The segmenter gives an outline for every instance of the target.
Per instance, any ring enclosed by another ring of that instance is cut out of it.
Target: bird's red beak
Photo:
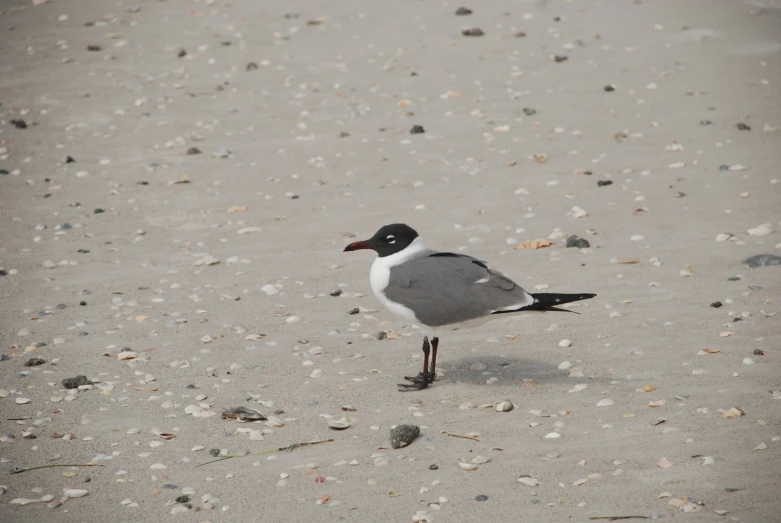
[[[349,252],[364,249],[374,249],[375,246],[367,241],[359,241],[348,244],[345,248],[343,252]]]

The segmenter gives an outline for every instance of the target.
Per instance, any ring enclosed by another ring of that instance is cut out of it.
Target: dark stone
[[[735,126],[738,130],[743,131],[751,131],[751,127],[748,125],[742,122],[738,122],[740,123],[735,124]]]
[[[60,227],[61,230],[69,230],[73,228],[74,227],[70,224],[66,222],[60,225]]]
[[[723,164],[719,166],[719,170],[722,171],[728,171],[729,169],[729,165],[725,164]]]
[[[29,126],[28,125],[26,121],[22,119],[13,119],[9,122],[13,125],[18,129],[25,129]]]
[[[92,478],[90,477],[86,477],[81,481],[84,483],[90,483],[92,480]]]
[[[682,198],[686,196],[687,195],[683,192],[679,192],[681,191],[677,192],[676,192],[674,196],[678,198]]]
[[[521,31],[519,32],[517,32],[513,35],[517,38],[521,38],[526,37],[526,33]]]
[[[394,449],[404,448],[413,442],[420,434],[420,430],[419,426],[403,424],[392,428],[390,432],[391,444]]]
[[[479,37],[484,36],[485,33],[482,29],[475,27],[471,28],[470,28],[462,30],[462,35],[469,37]]]
[[[88,385],[92,383],[85,375],[79,375],[74,377],[70,378],[63,379],[61,383],[65,389],[75,389],[79,387],[79,386]]]
[[[432,470],[438,470],[438,465],[434,464],[433,464],[429,466],[429,469]]]
[[[351,315],[355,315],[359,313],[360,312],[360,308],[358,307],[356,307],[348,311],[348,314]]]
[[[62,303],[61,303],[57,305],[57,309],[63,310],[67,308],[67,305]]]
[[[486,495],[479,495],[475,497],[475,500],[479,502],[480,501],[484,501],[488,500],[488,496]]]
[[[11,172],[6,169],[0,169],[0,175],[9,175],[10,173]]]
[[[410,134],[420,134],[425,133],[425,129],[420,125],[415,125],[410,129]]]
[[[278,415],[277,416],[281,415],[285,413],[285,411],[281,409],[278,409],[274,411],[274,415]]]
[[[178,489],[179,487],[179,486],[175,484],[165,483],[167,484],[163,484],[163,489],[174,490]]]
[[[89,335],[89,333],[85,331],[84,331],[77,333],[77,336],[81,337],[85,337]]]
[[[178,53],[177,56],[180,58],[182,58],[186,56],[187,55],[187,51],[185,49],[181,49]]]
[[[26,367],[30,367],[39,366],[44,364],[47,362],[42,358],[38,357],[34,357],[27,360],[24,365]]]
[[[11,359],[9,355],[5,354],[1,354],[3,355],[0,355],[0,361],[7,361]]]
[[[213,457],[218,457],[220,454],[220,449],[212,448],[214,449],[210,449],[209,454]]]
[[[187,155],[193,155],[202,154],[202,152],[199,148],[195,147],[190,147],[186,152]]]
[[[611,180],[598,180],[597,182],[597,186],[599,187],[608,186],[613,184],[613,181]]]
[[[246,71],[251,71],[259,69],[257,63],[253,62],[249,62],[245,67]]]
[[[718,301],[717,301],[710,303],[710,307],[715,308],[719,308],[723,306],[722,302]]]
[[[387,332],[385,331],[380,331],[377,335],[378,340],[384,340],[387,336]]]
[[[100,208],[96,208],[94,211],[94,214],[100,214],[105,212],[104,209]]]
[[[341,296],[340,295],[344,292],[340,289],[339,289],[332,291],[330,294],[330,296],[335,297]]]
[[[615,91],[615,87],[611,85],[607,85],[602,89],[606,92],[613,92]]]
[[[523,108],[522,111],[526,116],[531,116],[535,114],[536,114],[537,111],[535,109],[526,107],[528,108]]]
[[[728,276],[727,281],[740,281],[741,278],[736,276],[732,276],[734,277],[729,277]]]
[[[764,351],[760,349],[754,349],[753,353],[754,355],[763,356],[766,354],[765,351]]]
[[[88,45],[87,48],[88,51],[95,52],[101,51],[102,47],[99,45]]]
[[[86,306],[87,304],[87,302],[85,301],[80,301],[79,304],[81,306]]]
[[[92,252],[88,249],[82,249],[84,248],[76,250],[79,253],[86,254]]]
[[[6,270],[2,269],[0,269],[0,276],[4,276],[8,275],[8,272]]]
[[[579,248],[586,248],[590,247],[590,243],[585,239],[579,237],[575,235],[567,237],[566,243],[566,247],[570,248],[574,247]]]
[[[557,64],[558,63],[568,60],[568,57],[563,55],[556,55],[554,56],[554,60]]]
[[[75,163],[76,161],[73,157],[69,156],[67,156],[65,162],[66,163]]]
[[[465,7],[461,7],[456,10],[455,15],[460,16],[467,16],[472,14],[474,12],[470,9]]]
[[[190,496],[188,495],[182,495],[175,498],[175,501],[178,503],[188,503],[190,500]]]
[[[699,122],[700,125],[705,126],[712,125],[712,123],[710,120],[704,119]]]
[[[743,260],[744,264],[751,268],[756,268],[764,266],[781,265],[781,257],[771,254],[761,254],[749,257]]]

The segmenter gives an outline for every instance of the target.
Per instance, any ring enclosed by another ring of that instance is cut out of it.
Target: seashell
[[[518,479],[519,482],[530,487],[535,487],[539,485],[539,480],[535,478],[527,476],[525,476]]]
[[[583,479],[579,479],[574,482],[573,481],[573,486],[579,486],[584,484],[588,482],[589,480],[585,478]]]
[[[736,407],[733,407],[722,414],[723,419],[724,418],[735,418],[740,417],[744,415],[744,412],[740,409]]]
[[[606,398],[601,400],[595,405],[598,407],[603,407],[610,406],[614,405],[614,401]]]
[[[491,460],[490,458],[486,458],[481,456],[477,456],[470,461],[475,464],[484,464],[490,462]]]
[[[699,510],[700,508],[699,504],[693,498],[687,497],[679,497],[671,500],[668,504],[669,506],[677,508],[684,512],[691,512]]]
[[[41,501],[37,499],[21,498],[16,498],[12,500],[11,499],[10,504],[21,505],[26,505],[37,502]]]
[[[65,497],[70,498],[79,498],[88,495],[88,491],[83,489],[66,489],[68,488],[62,490]]]
[[[328,420],[328,427],[334,430],[344,430],[352,426],[346,418],[343,418],[339,420]]]
[[[478,464],[471,463],[459,462],[458,465],[461,469],[470,471],[475,470],[478,468]]]
[[[512,411],[514,407],[513,403],[509,400],[505,400],[496,405],[495,410],[498,412],[507,412]]]
[[[268,419],[265,416],[259,412],[242,406],[243,407],[236,407],[222,412],[221,419],[233,419],[242,422],[264,421]]]
[[[118,360],[122,361],[135,359],[139,356],[134,351],[130,350],[122,350],[118,355]]]

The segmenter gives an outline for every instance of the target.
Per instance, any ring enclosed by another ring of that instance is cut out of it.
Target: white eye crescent
[[[388,235],[386,238],[387,242],[392,244],[395,243],[395,236],[393,235]]]

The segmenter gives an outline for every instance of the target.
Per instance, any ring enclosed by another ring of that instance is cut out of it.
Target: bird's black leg
[[[412,382],[412,385],[404,384],[399,384],[398,386],[400,391],[422,390],[428,387],[429,381],[429,374],[428,370],[429,364],[430,346],[429,341],[427,336],[425,336],[423,342],[422,350],[424,354],[424,369],[422,375],[414,377],[405,377],[405,379]]]
[[[438,337],[433,337],[431,341],[432,351],[432,357],[430,369],[429,374],[429,378],[430,382],[434,382],[436,379],[436,366],[437,352],[439,340]]]

